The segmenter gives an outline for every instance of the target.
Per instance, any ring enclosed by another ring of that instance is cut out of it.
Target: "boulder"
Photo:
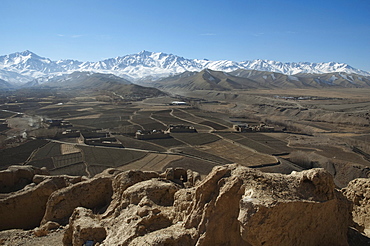
[[[343,189],[343,193],[353,204],[353,209],[352,211],[353,221],[358,224],[354,226],[366,235],[366,236],[370,237],[370,179],[366,178],[360,178],[353,180],[349,183],[347,187]]]
[[[37,185],[27,187],[26,189],[16,192],[10,196],[0,200],[0,230],[9,229],[31,229],[39,226],[45,212],[47,202],[50,195],[57,190],[67,186],[68,184],[63,177],[56,176],[51,178],[46,179]]]
[[[197,232],[194,228],[191,230],[187,230],[180,224],[177,224],[161,229],[151,232],[153,233],[148,233],[140,237],[136,237],[128,244],[131,246],[140,246],[145,245],[145,242],[150,242],[150,245],[169,245],[184,246],[195,245]]]
[[[16,191],[20,190],[32,182],[34,175],[38,174],[42,174],[46,175],[50,173],[44,168],[39,168],[28,165],[27,166],[13,165],[14,166],[9,166],[6,170],[0,171],[0,193],[7,193]]]
[[[334,191],[334,184],[332,176],[323,169],[314,169],[289,175],[264,173],[243,167],[232,165],[227,166],[215,167],[203,182],[194,188],[193,192],[184,196],[176,196],[175,203],[176,214],[181,216],[186,228],[197,228],[199,235],[197,243],[201,245],[332,245],[347,245],[347,231],[350,221],[348,204],[339,193]],[[190,209],[183,205],[183,201],[191,205]]]
[[[71,216],[75,208],[79,207],[83,207],[96,210],[98,212],[104,212],[106,207],[110,204],[112,193],[112,180],[110,177],[102,178],[95,178],[85,181],[80,182],[56,191],[51,194],[47,202],[45,214],[42,220],[42,225],[49,221],[53,221],[63,225],[67,224],[70,216]]]
[[[40,227],[35,228],[34,231],[34,235],[38,237],[44,236],[48,235],[51,231],[59,228],[60,226],[59,224],[55,222],[50,221]]]
[[[125,190],[120,198],[119,206],[115,207],[114,212],[109,216],[105,215],[104,224],[111,229],[107,231],[107,238],[104,240],[103,245],[116,245],[120,244],[128,246],[133,239],[147,235],[162,229],[170,227],[173,223],[173,222],[169,215],[174,201],[174,193],[180,189],[179,184],[165,180],[154,178],[152,179],[143,181],[132,185]]]
[[[74,211],[70,219],[70,222],[67,228],[63,238],[63,244],[66,245],[82,246],[83,245],[94,245],[101,242],[105,239],[106,235],[106,230],[100,222],[96,215],[94,215],[92,211],[88,209],[81,207],[77,207]]]
[[[94,176],[94,178],[105,177],[110,177],[112,178],[118,175],[118,174],[123,172],[124,171],[113,168],[108,168],[99,173]]]
[[[56,177],[63,178],[68,185],[70,185],[86,180],[82,176],[78,176],[60,175],[56,176],[42,175],[36,174],[35,176],[34,174],[32,181],[34,182],[32,183],[38,184],[48,179],[51,179]]]
[[[159,174],[155,172],[139,171],[131,170],[124,172],[120,173],[116,176],[114,178],[112,182],[112,188],[114,192],[113,191],[112,201],[110,205],[104,215],[106,217],[110,215],[115,211],[116,211],[120,210],[119,206],[123,206],[121,201],[125,198],[122,197],[124,191],[129,187],[139,182],[140,182],[151,179],[152,178],[158,178]]]
[[[186,187],[193,187],[196,183],[200,181],[200,174],[189,169],[187,170],[183,168],[177,167],[175,168],[167,168],[164,173],[161,174],[160,177],[177,183]]]
[[[106,212],[102,215],[78,212],[78,216],[71,216],[70,223],[74,228],[83,228],[74,226],[85,217],[89,220],[93,217],[94,223],[105,228],[106,236],[100,245],[243,245],[347,245],[347,231],[351,222],[350,205],[343,195],[336,191],[332,176],[323,169],[313,169],[288,175],[263,173],[246,167],[236,165],[216,166],[207,177],[193,186],[183,184],[189,182],[189,174],[184,178],[185,170],[167,170],[163,175],[152,172],[130,171],[120,173],[113,179],[113,199]],[[74,229],[65,234],[68,242],[78,246],[85,240],[98,240],[85,237],[78,244],[73,242]]]

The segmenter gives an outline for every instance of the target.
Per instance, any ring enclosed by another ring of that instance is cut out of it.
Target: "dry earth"
[[[30,167],[16,167],[0,172],[0,175],[10,177],[7,189],[20,184],[22,176],[33,176],[26,187],[0,199],[0,226],[4,229],[0,234],[0,244],[5,245],[81,245],[85,244],[106,245],[352,245],[367,245],[370,241],[361,231],[368,234],[369,230],[368,215],[369,204],[368,179],[355,180],[342,192],[336,189],[331,175],[323,169],[313,169],[301,172],[294,172],[288,175],[263,173],[243,166],[233,164],[215,167],[202,181],[196,172],[179,168],[168,169],[163,173],[148,171],[125,171],[109,169],[91,179],[68,176],[50,176],[43,174],[35,174],[41,170]],[[18,217],[19,213],[29,207],[29,215],[34,214],[33,209],[37,198],[45,195],[49,198],[40,203],[39,207],[44,206],[44,212],[34,219],[35,224],[28,230],[12,229],[25,227],[30,221],[30,216]],[[48,194],[51,184],[58,184],[55,190]],[[22,207],[13,207],[12,201],[23,204]],[[36,196],[28,200],[29,196]]]

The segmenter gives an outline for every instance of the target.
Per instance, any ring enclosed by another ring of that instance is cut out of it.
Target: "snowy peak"
[[[4,67],[9,67],[26,68],[31,68],[29,69],[36,68],[31,65],[37,63],[42,63],[49,64],[53,62],[50,59],[41,57],[30,51],[27,50],[22,52],[13,53],[9,55],[1,56],[0,59],[0,65]]]
[[[30,51],[26,51],[0,56],[0,78],[8,82],[22,84],[37,79],[43,81],[47,78],[68,74],[75,72],[90,72],[108,74],[113,74],[120,77],[131,80],[139,80],[145,78],[150,78],[154,80],[182,73],[187,71],[192,72],[198,72],[206,69],[210,69],[214,71],[231,72],[240,69],[275,72],[290,75],[301,73],[317,74],[337,72],[351,74],[357,74],[366,76],[370,76],[369,72],[363,71],[352,67],[346,64],[333,62],[321,63],[297,62],[299,63],[285,63],[277,61],[263,60],[258,60],[238,62],[226,60],[214,61],[194,59],[189,59],[171,54],[159,52],[152,52],[144,50],[136,54],[126,55],[95,62],[84,62],[73,60],[65,60],[53,61],[47,58],[41,57]]]
[[[247,61],[241,62],[242,67],[241,68],[249,70],[268,71],[273,72],[284,73],[282,74],[292,75],[300,73],[320,74],[327,73],[338,72],[342,72],[350,74],[353,73],[365,76],[369,76],[370,74],[369,72],[363,71],[352,67],[347,64],[342,63],[330,62],[317,63],[301,62],[285,63],[277,61],[265,60],[256,60],[252,61]]]

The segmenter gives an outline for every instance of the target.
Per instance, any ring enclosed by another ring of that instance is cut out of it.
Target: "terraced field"
[[[198,132],[208,132],[212,130],[213,129],[209,126],[201,124],[204,120],[204,118],[197,117],[194,115],[190,114],[184,110],[174,109],[172,111],[172,115],[181,119],[182,119],[188,123],[185,124],[189,125],[193,125],[196,128]]]
[[[72,165],[60,167],[61,168],[53,169],[51,172],[50,170],[51,174],[56,175],[61,175],[63,174],[77,176],[89,176],[89,173],[86,172],[86,167],[84,163],[77,163]]]
[[[205,145],[201,147],[201,150],[208,153],[218,156],[220,156],[233,162],[246,166],[253,166],[264,165],[268,164],[277,163],[277,159],[270,155],[260,153],[242,146],[236,145],[225,140],[218,140],[220,141],[213,142]]]
[[[161,172],[165,170],[168,165],[174,161],[176,161],[182,159],[183,157],[177,155],[159,154],[150,153],[143,158],[133,162],[124,166],[119,167],[118,169],[123,170],[133,170],[154,171],[152,170]]]
[[[4,170],[7,166],[17,164],[23,164],[29,157],[34,151],[48,143],[46,140],[33,140],[25,143],[19,146],[12,148],[0,150],[0,168]]]
[[[202,145],[217,141],[220,139],[219,137],[213,134],[209,133],[171,133],[171,137],[172,135],[174,138],[193,146]]]
[[[272,155],[281,155],[289,153],[294,149],[288,147],[286,142],[283,142],[282,140],[275,138],[259,133],[219,133],[219,135],[227,139],[234,141],[247,147],[255,150],[261,153]]]
[[[49,142],[44,146],[38,149],[36,153],[34,155],[32,159],[32,160],[36,160],[44,158],[49,158],[55,156],[61,155],[61,144],[59,143]]]
[[[219,113],[200,111],[199,109],[192,108],[188,108],[186,109],[182,109],[187,113],[195,115],[195,116],[204,119],[208,119],[206,120],[211,121],[219,124],[220,125],[225,126],[230,128],[234,125],[228,120],[227,121],[225,116],[225,118],[221,117],[219,117],[223,115]]]
[[[230,164],[234,162],[216,155],[211,154],[200,150],[196,148],[190,147],[185,147],[180,149],[179,148],[180,152],[181,153],[191,157],[195,157],[195,158],[204,160],[212,162],[223,165],[226,164]]]
[[[214,167],[219,165],[221,164],[200,159],[196,159],[187,157],[183,157],[183,158],[173,161],[165,167],[168,168],[173,168],[180,167],[186,169],[190,169],[195,171],[199,173],[203,176],[207,175],[212,169]]]
[[[85,162],[89,165],[109,167],[116,167],[125,165],[129,163],[137,160],[144,157],[147,153],[143,152],[130,150],[120,149],[107,148],[103,147],[98,147],[78,146],[82,150]]]
[[[125,148],[130,148],[148,150],[153,151],[164,152],[168,149],[154,143],[148,142],[149,141],[138,140],[132,137],[130,137],[119,135],[115,135],[116,138],[122,143]]]
[[[216,130],[223,130],[228,129],[227,127],[211,121],[203,121],[201,122],[200,123],[200,124],[209,126]]]
[[[151,111],[138,111],[136,114],[132,115],[132,117],[131,121],[139,125],[144,129],[142,130],[164,130],[168,127],[166,125],[162,124],[155,120],[151,118],[151,116],[153,112]]]
[[[30,165],[41,168],[44,167],[46,167],[49,171],[55,168],[53,161],[51,157],[47,158],[45,158],[34,160],[29,161],[27,164]]]
[[[179,147],[180,146],[185,145],[184,143],[172,137],[168,138],[162,139],[156,139],[144,140],[144,141],[161,146],[167,148]]]
[[[170,124],[177,125],[189,125],[189,122],[182,120],[178,118],[174,117],[170,114],[171,112],[171,110],[165,110],[161,111],[158,111],[152,114],[152,116],[153,118],[162,122],[166,125],[172,125]]]

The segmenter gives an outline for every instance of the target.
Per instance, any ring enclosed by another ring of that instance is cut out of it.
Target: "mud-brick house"
[[[196,133],[197,131],[193,126],[183,125],[169,125],[165,132],[170,133]]]
[[[271,126],[269,126],[265,124],[260,124],[257,129],[259,129],[256,131],[265,132],[274,132],[275,130],[275,128]]]
[[[101,146],[110,147],[114,147],[123,148],[123,146],[115,137],[111,137],[109,133],[105,132],[80,132],[80,141],[88,145]]]
[[[60,119],[48,119],[44,120],[44,123],[50,128],[54,127],[65,128],[69,128],[73,126],[70,122]]]
[[[248,124],[236,124],[238,125],[233,125],[233,129],[238,132],[248,132],[252,131]]]
[[[148,131],[138,130],[135,135],[135,139],[136,138],[140,140],[158,139],[169,138],[170,136],[170,134],[165,132],[161,130],[154,130]]]
[[[89,132],[81,131],[80,134],[80,141],[85,143],[90,140],[93,139],[97,139],[110,137],[110,134],[107,132]]]
[[[234,125],[233,128],[235,131],[240,132],[274,132],[275,130],[275,128],[271,126],[269,126],[263,123],[262,123],[259,125],[249,126],[248,124],[244,124]]]

